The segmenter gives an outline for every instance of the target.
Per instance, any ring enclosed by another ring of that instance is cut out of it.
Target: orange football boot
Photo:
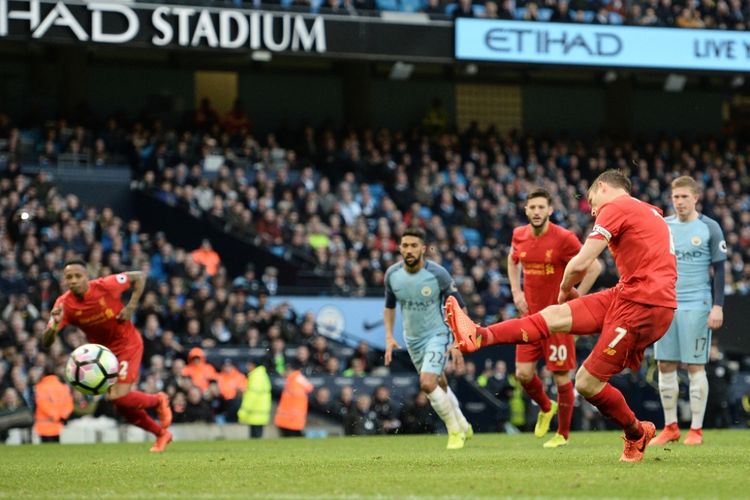
[[[696,429],[690,428],[683,442],[684,445],[692,446],[701,445],[703,444],[702,433],[702,429]]]
[[[679,440],[681,434],[677,422],[665,426],[660,433],[649,442],[649,446],[663,446],[671,442],[674,442]]]
[[[159,453],[163,452],[168,444],[172,441],[173,437],[172,433],[164,428],[161,433],[158,435],[155,443],[150,450],[152,452]]]
[[[469,353],[478,350],[481,346],[482,336],[477,334],[478,325],[471,320],[463,311],[455,297],[450,296],[446,299],[445,306],[445,316],[446,322],[453,334],[456,341],[456,345],[461,352]]]
[[[643,459],[645,450],[647,445],[654,436],[656,431],[655,426],[652,422],[642,421],[641,423],[643,431],[643,435],[639,439],[631,440],[624,437],[625,444],[623,452],[620,458],[620,461],[627,462],[638,462]]]

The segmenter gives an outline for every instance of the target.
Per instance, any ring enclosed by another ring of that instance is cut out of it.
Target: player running
[[[162,452],[172,439],[172,434],[168,429],[173,418],[166,393],[152,394],[132,390],[138,379],[143,351],[143,340],[130,319],[134,313],[145,286],[145,276],[139,271],[126,272],[89,281],[85,262],[81,260],[71,260],[63,267],[63,283],[68,290],[57,299],[50,313],[50,319],[43,337],[45,349],[51,346],[57,333],[67,325],[73,325],[84,332],[89,342],[106,346],[116,355],[120,364],[119,381],[108,389],[107,396],[121,415],[129,422],[155,435],[157,439],[150,452]],[[132,286],[133,290],[129,303],[124,307],[120,295]],[[157,424],[144,410],[154,408],[161,423]]]
[[[566,266],[558,298],[559,305],[548,306],[540,312],[526,317],[500,322],[485,328],[478,326],[466,316],[452,297],[447,297],[446,316],[456,339],[456,346],[464,352],[472,352],[485,345],[512,343],[527,343],[547,338],[554,332],[582,335],[601,334],[594,348],[576,374],[575,389],[602,413],[620,426],[625,432],[625,445],[620,460],[630,462],[642,461],[646,447],[655,434],[655,425],[650,422],[638,420],[620,392],[607,381],[625,368],[638,369],[642,360],[645,348],[663,336],[671,323],[676,305],[675,281],[677,276],[674,249],[669,229],[659,209],[630,196],[631,182],[620,170],[607,170],[596,178],[587,194],[596,220],[592,231],[579,252]],[[579,298],[574,285],[580,283],[592,263],[608,245],[613,255],[620,275],[620,281],[612,288]]]
[[[677,369],[680,362],[687,364],[689,380],[689,396],[692,419],[690,429],[682,442],[686,445],[702,445],[702,429],[709,387],[705,369],[711,344],[711,331],[720,328],[723,322],[723,312],[725,277],[724,263],[726,259],[727,249],[722,230],[717,222],[697,212],[696,205],[699,199],[699,186],[691,176],[680,176],[672,182],[672,200],[676,214],[666,218],[674,238],[677,260],[677,311],[668,332],[655,344],[655,353],[659,366],[659,390],[665,418],[665,427],[649,444],[654,445],[663,445],[680,439],[680,433],[677,421],[677,403],[679,392]],[[711,283],[711,271],[713,267],[713,298]]]
[[[397,301],[401,306],[405,343],[412,362],[419,373],[421,390],[425,392],[433,408],[445,424],[449,435],[447,449],[459,449],[464,447],[465,441],[473,435],[473,429],[461,412],[457,398],[451,390],[443,373],[451,340],[451,335],[443,320],[442,305],[447,296],[452,296],[459,305],[463,302],[449,273],[441,266],[424,258],[426,250],[424,232],[418,228],[408,228],[402,235],[399,246],[403,261],[388,268],[384,277],[386,301],[384,312],[384,321],[386,334],[385,365],[390,365],[392,358],[392,350],[402,348],[395,340],[393,334]]]
[[[525,209],[529,224],[516,228],[513,233],[511,252],[508,257],[508,275],[516,308],[521,316],[537,313],[547,306],[556,304],[565,266],[580,250],[581,244],[575,234],[549,221],[553,211],[550,194],[542,187],[529,192]],[[549,338],[516,346],[516,377],[527,393],[540,407],[534,432],[537,437],[543,437],[549,429],[553,416],[558,413],[558,428],[556,434],[544,444],[543,448],[555,448],[566,445],[568,441],[575,396],[569,372],[576,369],[575,340],[571,335],[552,333]],[[536,362],[544,358],[547,368],[552,372],[558,391],[558,402],[552,402],[545,392],[543,384],[536,372]],[[587,293],[601,272],[601,265],[598,260],[593,260],[577,290],[578,294],[583,295]],[[523,288],[521,284],[521,270],[523,270]]]

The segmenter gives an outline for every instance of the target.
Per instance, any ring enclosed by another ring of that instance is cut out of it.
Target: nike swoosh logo
[[[384,323],[383,319],[372,322],[368,322],[367,320],[363,321],[363,327],[365,331],[369,331],[378,327],[384,324]]]

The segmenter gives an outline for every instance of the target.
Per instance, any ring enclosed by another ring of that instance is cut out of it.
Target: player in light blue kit
[[[677,369],[680,362],[687,364],[689,379],[689,395],[692,420],[690,428],[683,443],[687,445],[702,445],[702,426],[707,403],[708,385],[705,369],[711,344],[711,331],[722,327],[725,277],[726,243],[721,229],[718,223],[695,210],[699,197],[699,186],[691,176],[681,176],[672,181],[672,200],[676,214],[666,219],[672,233],[676,252],[678,277],[676,286],[678,307],[669,330],[655,345],[655,352],[659,365],[659,390],[665,417],[665,428],[651,440],[650,445],[663,445],[680,439],[680,433],[677,421],[678,382]]]
[[[461,412],[458,401],[448,385],[444,372],[448,349],[452,343],[452,335],[444,322],[442,306],[447,296],[452,295],[464,306],[453,279],[443,267],[424,258],[426,250],[424,232],[419,228],[409,228],[403,232],[400,243],[400,252],[404,260],[388,268],[384,277],[386,301],[384,313],[384,321],[386,334],[385,365],[389,365],[392,359],[392,351],[401,347],[395,340],[393,334],[396,303],[400,304],[402,317],[405,343],[411,359],[420,375],[420,389],[425,392],[433,408],[445,424],[449,434],[447,449],[463,449],[466,439],[473,435],[473,430]]]

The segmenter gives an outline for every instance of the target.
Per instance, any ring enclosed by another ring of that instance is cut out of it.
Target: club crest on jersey
[[[702,240],[699,236],[695,235],[696,236],[693,236],[691,240],[691,244],[694,246],[700,246],[702,242]]]
[[[425,297],[429,297],[432,293],[432,289],[428,286],[426,286],[421,289],[421,295]]]

